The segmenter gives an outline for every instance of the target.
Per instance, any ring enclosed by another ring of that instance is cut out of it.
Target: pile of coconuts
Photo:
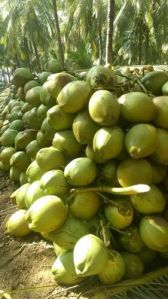
[[[3,110],[2,115],[0,134],[0,169],[5,172],[9,172],[10,179],[21,186],[11,194],[12,201],[17,205],[18,209],[8,220],[6,224],[6,233],[22,238],[31,232],[37,232],[46,240],[53,243],[56,259],[51,270],[57,282],[63,285],[74,285],[91,276],[97,277],[102,284],[112,284],[126,278],[135,278],[150,270],[158,259],[165,262],[168,258],[168,175],[167,171],[168,159],[168,73],[164,71],[156,71],[149,67],[140,72],[123,72],[119,70],[113,70],[109,67],[95,66],[89,70],[84,79],[65,72],[50,73],[48,70],[35,76],[27,68],[19,68],[15,71],[12,82],[10,101]]]

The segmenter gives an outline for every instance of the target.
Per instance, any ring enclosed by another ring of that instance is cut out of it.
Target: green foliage
[[[54,12],[51,0],[24,0],[2,0],[0,4],[1,13],[0,18],[0,64],[4,66],[6,58],[8,64],[14,63],[18,66],[26,66],[33,70],[39,69],[44,70],[46,61],[52,58],[59,57],[59,50],[57,40],[57,35],[54,22]],[[138,0],[115,0],[115,19],[113,25],[114,29],[113,36],[113,64],[163,64],[167,63],[167,59],[168,39],[167,35],[168,17],[167,19],[168,3],[166,0],[146,0],[142,1]],[[66,66],[74,68],[87,68],[96,63],[105,63],[105,48],[107,24],[106,18],[107,12],[107,1],[103,0],[96,1],[92,0],[84,0],[80,1],[74,0],[65,1],[57,0],[57,6],[59,23],[66,62]]]
[[[76,68],[90,68],[92,65],[91,55],[88,55],[87,51],[85,47],[84,42],[81,42],[79,46],[79,50],[73,51],[69,50],[67,54],[67,64]]]

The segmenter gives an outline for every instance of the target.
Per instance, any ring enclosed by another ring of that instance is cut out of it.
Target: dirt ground
[[[6,234],[5,233],[5,225],[9,217],[17,208],[11,201],[10,196],[12,193],[18,186],[14,185],[4,173],[0,172],[0,290],[7,291],[15,290],[8,299],[55,299],[57,298],[62,299],[67,298],[72,299],[76,299],[80,293],[85,291],[95,285],[97,285],[97,281],[85,281],[81,286],[76,288],[70,287],[68,289],[57,285],[50,270],[52,265],[56,258],[52,245],[41,239],[40,234],[32,233],[24,238],[12,237]],[[88,299],[92,298],[97,299],[107,299],[101,292],[99,296],[80,296],[81,299]],[[5,299],[7,297],[2,297],[0,292],[0,298]]]
[[[5,234],[5,224],[10,215],[16,210],[15,206],[11,203],[10,196],[12,192],[16,189],[9,179],[1,173],[0,182],[0,290],[12,290],[20,288],[35,287],[39,286],[56,285],[56,284],[50,271],[51,266],[55,259],[55,257],[52,246],[41,240],[38,234],[32,234],[28,237],[24,238],[14,238]],[[36,291],[19,292],[12,295],[12,299],[14,299],[47,298],[51,295],[55,287],[50,287],[52,288],[40,289]],[[52,296],[49,297],[52,299]]]

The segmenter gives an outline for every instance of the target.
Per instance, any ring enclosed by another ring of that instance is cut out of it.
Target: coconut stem
[[[100,224],[102,232],[103,240],[104,244],[106,247],[110,246],[110,233],[108,229],[104,220],[105,219],[100,219]]]
[[[136,81],[142,89],[144,93],[146,93],[147,95],[148,91],[147,90],[142,83],[139,78],[136,78]]]
[[[103,186],[87,188],[78,188],[69,190],[73,193],[74,191],[75,193],[82,192],[103,192],[115,194],[122,195],[131,195],[135,194],[144,193],[150,191],[150,186],[149,186],[145,184],[136,184],[138,185],[134,185],[127,187],[119,187]]]

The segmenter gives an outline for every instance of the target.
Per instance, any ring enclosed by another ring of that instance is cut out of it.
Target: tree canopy
[[[58,0],[0,0],[0,64],[7,66],[13,64],[17,66],[23,65],[32,69],[43,70],[46,62],[51,58],[63,59],[60,55],[60,50],[61,44],[66,66],[86,68],[96,63],[105,63],[106,46],[107,26],[108,0],[101,0],[97,1],[93,0],[70,0],[66,1]],[[116,65],[137,64],[167,64],[168,40],[168,17],[167,13],[168,9],[168,0],[113,0],[113,10],[111,22],[111,26],[113,26],[113,40],[111,48],[112,58],[112,64]],[[60,38],[58,31],[60,29]]]

